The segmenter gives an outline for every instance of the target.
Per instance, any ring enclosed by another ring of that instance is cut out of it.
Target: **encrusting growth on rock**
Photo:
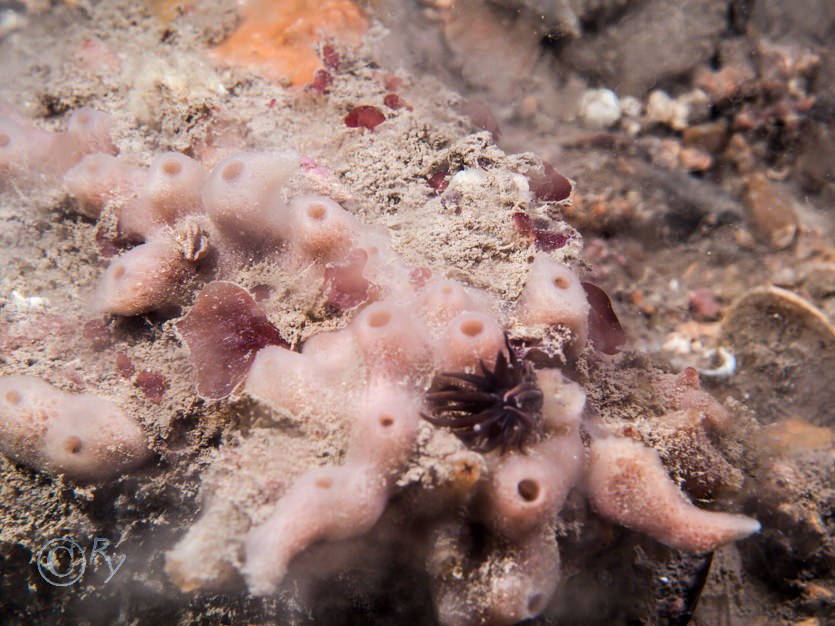
[[[289,477],[254,471],[259,499],[244,507],[235,499],[235,474],[210,469],[203,488],[204,513],[166,555],[166,572],[182,590],[223,589],[242,579],[254,595],[278,592],[296,560],[317,542],[339,542],[374,533],[395,493],[402,494],[398,507],[419,501],[426,546],[426,564],[439,621],[444,625],[510,624],[542,614],[558,587],[560,560],[553,526],[571,490],[585,491],[597,513],[682,550],[708,551],[757,531],[760,525],[748,517],[704,511],[687,502],[650,447],[588,427],[584,417],[585,393],[554,366],[538,368],[515,352],[508,337],[516,331],[547,339],[565,364],[588,348],[590,304],[578,275],[555,250],[532,253],[526,282],[518,298],[501,300],[493,293],[409,265],[391,249],[389,235],[380,227],[366,224],[330,197],[318,195],[303,157],[295,151],[236,153],[206,172],[198,161],[171,152],[158,156],[148,169],[125,165],[113,156],[105,114],[84,110],[74,115],[65,134],[38,133],[17,117],[0,114],[0,168],[15,169],[17,154],[39,163],[47,160],[42,143],[70,142],[72,158],[39,167],[62,175],[82,214],[92,218],[113,210],[119,236],[138,245],[111,259],[94,298],[100,311],[116,315],[138,315],[193,303],[174,325],[196,371],[197,393],[207,400],[245,394],[299,433],[296,451],[330,432],[345,448],[319,453]],[[111,403],[90,394],[70,395],[32,377],[0,378],[0,450],[26,464],[80,479],[97,479],[130,469],[148,456],[142,430]],[[304,275],[304,280],[321,286],[323,300],[346,317],[344,326],[314,334],[293,350],[269,318],[281,301],[262,304],[234,280],[242,268],[266,255],[277,272]],[[250,434],[220,447],[216,457],[233,467],[266,459],[269,467],[283,454]],[[488,172],[470,170],[454,175],[449,193],[462,194],[487,180]],[[686,380],[676,387],[677,399],[709,414],[715,407],[701,400],[700,391]],[[482,551],[468,550],[473,524],[487,528]],[[518,193],[530,204],[536,201],[522,174],[513,174]],[[512,245],[534,246],[514,229],[507,216]],[[417,452],[431,458],[432,472],[415,464]],[[268,443],[281,428],[255,430]],[[260,448],[262,456],[243,461],[244,451]],[[603,347],[613,351],[622,339],[613,336]],[[190,287],[198,281],[205,285],[195,300]]]
[[[304,0],[286,0],[280,3],[262,0],[250,0],[243,9],[243,24],[220,45],[211,52],[219,62],[256,68],[269,78],[276,81],[287,81],[293,85],[299,86],[311,81],[317,68],[321,67],[321,62],[313,48],[322,32],[326,37],[357,44],[367,27],[368,20],[351,0],[322,0],[316,3],[311,3]]]

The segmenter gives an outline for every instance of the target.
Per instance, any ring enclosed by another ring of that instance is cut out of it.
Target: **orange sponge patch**
[[[358,45],[368,25],[368,20],[351,0],[328,0],[313,2],[306,0],[250,0],[242,9],[243,23],[231,36],[213,50],[213,56],[220,62],[247,67],[258,71],[270,80],[287,81],[294,86],[311,82],[317,69],[321,69],[321,62],[315,51],[315,44],[322,37],[335,39],[351,45]]]

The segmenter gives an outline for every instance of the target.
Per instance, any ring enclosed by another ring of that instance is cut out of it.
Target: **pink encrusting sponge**
[[[80,160],[84,154],[99,153],[116,154],[117,150],[110,138],[112,120],[109,115],[86,107],[71,113],[65,132],[51,133],[40,129],[8,107],[0,104],[0,174],[13,175],[24,180],[35,175],[60,175]]]
[[[571,333],[570,349],[576,354],[585,345],[588,334],[588,323],[589,305],[583,288],[576,274],[569,268],[557,262],[546,254],[538,253],[532,266],[528,280],[516,306],[516,313],[522,323],[533,326],[565,326]]]
[[[72,394],[60,390],[33,376],[0,376],[0,449],[5,454],[36,469],[65,474],[71,478],[88,481],[103,480],[134,468],[148,458],[149,454],[145,435],[140,427],[113,403],[90,393]]]
[[[84,108],[71,116],[64,133],[46,133],[5,109],[0,109],[0,173],[60,175],[84,216],[107,219],[124,248],[102,272],[93,304],[103,314],[129,316],[185,310],[173,326],[194,367],[197,395],[210,402],[247,395],[260,424],[217,452],[228,473],[217,472],[203,483],[204,513],[166,556],[166,572],[182,590],[223,589],[243,580],[254,595],[276,594],[300,555],[316,542],[339,542],[378,532],[393,498],[421,524],[426,563],[439,622],[445,625],[507,625],[542,614],[558,588],[560,560],[554,526],[570,493],[585,494],[597,513],[681,550],[708,551],[757,531],[760,524],[747,517],[701,510],[686,500],[651,447],[611,434],[586,413],[584,389],[557,369],[589,350],[589,314],[597,315],[591,338],[608,320],[596,294],[567,264],[573,257],[531,243],[518,265],[530,264],[519,297],[506,300],[425,266],[411,268],[392,248],[385,228],[361,222],[352,211],[322,193],[321,172],[295,151],[234,153],[207,172],[201,163],[179,153],[160,153],[146,169],[115,158],[108,116]],[[142,429],[113,404],[92,394],[69,394],[31,376],[0,377],[0,450],[20,462],[82,480],[97,480],[134,467],[149,455]],[[719,430],[730,417],[700,389],[692,371],[662,383],[677,410],[693,410]],[[450,187],[457,195],[490,182],[491,170],[473,167],[456,174]],[[233,492],[246,462],[256,497],[242,505]],[[286,454],[280,475],[262,473],[258,461],[273,465]],[[511,173],[518,189],[528,190],[525,176]],[[620,343],[610,338],[598,349],[610,353]],[[286,307],[297,317],[280,327]],[[475,527],[485,529],[481,538],[470,537]],[[507,231],[519,239],[508,214]],[[290,305],[304,291],[308,301]],[[592,312],[587,293],[597,302]]]
[[[287,204],[281,193],[291,176],[299,169],[301,158],[296,152],[289,151],[280,153],[243,153],[234,155],[220,162],[212,171],[202,191],[202,198],[206,213],[221,235],[232,245],[247,247],[257,244],[278,244],[288,236]]]
[[[409,456],[417,435],[420,399],[417,394],[400,391],[386,386],[373,386],[361,401],[353,426],[345,465],[314,470],[301,477],[278,503],[272,516],[263,524],[250,532],[245,543],[245,564],[243,572],[252,591],[260,595],[274,593],[286,573],[291,559],[314,541],[347,539],[367,532],[377,521],[384,510],[399,470]]]

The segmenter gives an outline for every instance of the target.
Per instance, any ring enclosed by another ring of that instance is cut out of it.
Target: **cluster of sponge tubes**
[[[299,353],[277,346],[264,347],[256,356],[243,387],[245,393],[274,408],[299,415],[339,415],[354,426],[344,465],[311,471],[296,482],[278,502],[271,517],[246,532],[240,569],[253,593],[274,594],[286,574],[290,561],[314,542],[344,539],[366,533],[379,518],[413,447],[425,381],[437,372],[474,369],[480,360],[490,364],[505,346],[503,329],[512,318],[526,325],[563,324],[574,338],[584,336],[587,305],[576,274],[546,256],[538,256],[516,306],[505,312],[489,295],[449,280],[437,280],[412,290],[408,303],[391,298],[365,306],[345,329],[313,336]],[[580,387],[552,368],[536,372],[543,397],[544,436],[525,452],[468,454],[469,473],[462,479],[460,454],[448,456],[447,485],[437,485],[434,495],[446,509],[424,493],[421,504],[437,516],[425,521],[433,529],[426,559],[441,624],[511,624],[540,614],[555,592],[559,576],[559,555],[554,533],[555,520],[570,490],[582,485],[600,513],[677,548],[701,552],[753,533],[759,525],[746,517],[701,511],[682,497],[653,450],[633,441],[594,432],[588,460],[580,434],[585,397]],[[194,569],[203,551],[193,541],[208,536],[199,523],[168,556],[169,571],[175,580]],[[485,525],[490,531],[487,553],[474,558],[468,531],[474,521]]]
[[[0,451],[18,461],[41,471],[64,475],[78,481],[100,481],[136,467],[150,457],[145,435],[135,420],[111,402],[92,393],[70,394],[34,376],[12,375],[0,377]],[[10,107],[0,103],[0,191],[13,185],[20,192],[33,185],[49,188],[69,169],[91,154],[113,157],[117,150],[110,137],[113,122],[107,114],[84,107],[71,114],[63,132],[48,132],[33,125]]]
[[[74,165],[85,155],[95,153],[114,155],[118,151],[109,136],[113,125],[112,120],[107,114],[85,107],[76,111],[69,116],[66,130],[62,132],[49,132],[35,126],[9,106],[0,102],[0,177],[0,189],[3,181],[12,179],[35,182],[34,178],[60,176],[69,168]]]
[[[313,335],[299,353],[274,344],[259,350],[243,384],[244,392],[274,409],[300,416],[335,416],[353,425],[345,464],[305,473],[283,496],[267,519],[244,532],[239,568],[253,593],[276,593],[292,559],[315,542],[348,539],[368,532],[380,518],[417,438],[419,415],[426,382],[439,372],[474,370],[480,361],[491,364],[505,347],[504,330],[513,320],[527,327],[561,325],[570,331],[569,349],[581,350],[587,334],[588,303],[577,275],[546,255],[538,255],[516,306],[505,309],[487,293],[447,279],[432,280],[424,286],[383,284],[385,297],[362,308],[345,329]],[[489,453],[469,464],[485,467],[484,475],[462,480],[454,467],[461,459],[450,454],[448,480],[457,482],[455,503],[449,505],[449,489],[437,488],[437,497],[449,507],[427,524],[436,526],[426,558],[440,621],[445,624],[511,624],[541,613],[557,587],[560,560],[552,526],[569,491],[578,485],[587,464],[579,427],[585,401],[583,391],[554,368],[536,373],[544,395],[544,437],[526,452]],[[756,523],[742,517],[702,512],[683,499],[651,449],[629,441],[602,436],[595,437],[587,486],[591,498],[610,517],[677,547],[699,551],[744,536],[756,529]],[[199,581],[195,576],[196,566],[218,551],[207,528],[224,516],[216,511],[227,504],[209,501],[206,514],[168,555],[167,568],[172,578],[187,588],[218,586],[230,563],[217,562],[216,575],[204,568]],[[493,535],[488,554],[473,562],[467,536],[468,525],[475,520],[485,523]],[[362,226],[335,231],[332,241],[346,240],[335,249],[350,250],[363,241]],[[396,258],[388,258],[388,270],[397,277],[407,273]],[[448,510],[469,510],[469,514],[455,518]],[[346,214],[334,222],[343,224],[351,218]],[[635,475],[646,483],[633,485]]]
[[[341,282],[375,284],[374,301],[358,311],[346,329],[315,335],[298,353],[273,344],[259,349],[241,387],[246,394],[281,411],[302,416],[327,415],[350,422],[352,435],[343,465],[309,471],[285,491],[269,517],[257,524],[237,520],[241,551],[227,559],[217,559],[219,541],[227,542],[231,528],[223,528],[225,503],[208,498],[203,516],[167,556],[168,575],[184,589],[222,587],[237,568],[255,594],[271,593],[279,587],[293,558],[314,542],[342,540],[365,533],[378,521],[425,424],[419,420],[424,390],[437,372],[474,368],[481,360],[490,364],[505,346],[504,329],[515,323],[529,328],[561,326],[568,331],[567,355],[582,351],[587,337],[588,303],[577,275],[545,254],[538,254],[517,303],[505,306],[487,293],[441,278],[423,285],[410,281],[410,270],[389,250],[385,233],[361,223],[330,199],[298,193],[299,157],[295,152],[234,154],[207,173],[192,159],[172,153],[159,156],[147,170],[125,165],[107,150],[51,167],[72,165],[63,178],[85,215],[96,216],[107,206],[116,212],[121,235],[143,242],[110,262],[96,296],[101,311],[129,316],[157,309],[183,297],[184,281],[197,259],[207,251],[216,254],[218,271],[245,263],[255,249],[275,251],[276,260],[289,266],[325,268],[360,253],[364,263],[346,263]],[[544,436],[525,453],[478,455],[467,450],[469,470],[462,479],[459,456],[449,455],[449,482],[465,515],[439,513],[426,559],[442,624],[510,624],[540,614],[554,593],[559,575],[559,557],[552,527],[569,490],[581,484],[600,513],[678,548],[705,551],[756,531],[758,523],[745,517],[700,511],[687,502],[666,474],[655,452],[637,443],[590,430],[590,451],[587,455],[579,435],[585,395],[556,369],[536,372],[543,392]],[[21,122],[0,118],[0,164],[7,168],[13,150],[39,157]],[[475,563],[467,544],[467,525],[474,520],[485,524],[493,534],[487,556]],[[104,142],[78,141],[77,156]],[[206,235],[208,244],[195,245],[195,229]],[[436,489],[440,500],[448,499],[450,489]]]
[[[266,595],[277,591],[291,560],[314,542],[344,539],[365,533],[378,521],[416,443],[425,384],[436,372],[474,370],[480,361],[491,364],[506,347],[504,328],[512,317],[527,323],[569,324],[573,336],[584,336],[588,305],[576,275],[544,255],[536,260],[536,273],[526,289],[561,291],[580,297],[564,296],[556,316],[549,317],[536,304],[551,300],[526,293],[514,310],[505,311],[489,294],[446,279],[433,280],[421,287],[410,287],[364,307],[345,329],[314,335],[298,353],[279,346],[266,346],[257,353],[243,386],[244,393],[278,410],[301,416],[336,416],[353,425],[344,464],[306,473],[281,497],[269,519],[247,531],[240,568],[252,592]],[[456,501],[428,525],[439,525],[426,563],[433,577],[440,618],[444,624],[471,623],[489,616],[489,623],[510,624],[540,613],[557,584],[559,559],[551,527],[566,495],[579,479],[584,455],[578,428],[585,397],[579,387],[564,378],[558,370],[541,370],[538,375],[544,394],[545,437],[526,453],[512,452],[503,456],[494,453],[470,462],[473,467],[485,464],[483,475],[472,475],[449,489],[437,488],[437,499],[447,501],[452,490]],[[449,513],[482,499],[478,514],[500,538],[495,550],[521,552],[513,571],[495,569],[480,574],[492,591],[472,598],[468,590],[477,588],[448,575],[440,555],[449,551]],[[229,570],[228,563],[217,563],[215,578],[204,567],[199,581],[195,576],[196,566],[218,551],[206,529],[224,516],[216,511],[226,503],[209,501],[206,514],[168,555],[167,570],[184,587],[215,587]],[[449,482],[455,481],[459,455],[449,455]]]

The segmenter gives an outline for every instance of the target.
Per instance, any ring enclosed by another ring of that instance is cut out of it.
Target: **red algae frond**
[[[605,354],[612,355],[617,353],[619,349],[626,341],[626,335],[615,312],[608,294],[598,286],[588,282],[581,282],[590,305],[589,316],[589,331],[590,339],[597,349]]]
[[[571,237],[562,233],[554,232],[550,231],[545,223],[540,220],[533,220],[527,213],[521,212],[515,212],[512,217],[514,225],[521,233],[533,237],[537,249],[548,252],[564,247]]]
[[[229,395],[245,379],[257,351],[268,345],[286,345],[279,333],[253,299],[245,290],[231,283],[219,281],[211,283],[201,292],[189,314],[177,323],[177,331],[188,346],[191,359],[197,372],[197,387],[199,395],[211,399],[220,399]]]
[[[247,67],[258,71],[272,81],[287,81],[296,87],[312,81],[317,70],[322,69],[322,64],[315,51],[315,44],[322,32],[329,38],[351,45],[358,45],[368,25],[368,20],[351,0],[324,0],[320,2],[312,2],[305,0],[286,0],[279,2],[268,0],[249,0],[241,10],[243,20],[241,25],[235,32],[212,51],[214,57],[220,62]]]
[[[373,130],[386,119],[384,114],[376,107],[369,105],[361,105],[352,109],[344,118],[344,123],[351,128],[363,127],[369,130]]]
[[[149,370],[144,370],[137,375],[134,381],[134,386],[141,389],[147,399],[154,403],[161,403],[164,394],[169,387],[169,383],[161,373]]]
[[[432,188],[438,195],[447,189],[449,183],[450,175],[447,169],[445,169],[435,173],[427,179],[427,185]]]
[[[414,109],[402,98],[398,95],[394,93],[390,93],[385,96],[383,101],[385,105],[389,108],[393,110],[398,110],[405,107],[410,111]]]
[[[561,201],[570,197],[572,189],[571,181],[559,173],[548,163],[544,161],[542,174],[529,176],[531,189],[539,200],[546,201]]]

